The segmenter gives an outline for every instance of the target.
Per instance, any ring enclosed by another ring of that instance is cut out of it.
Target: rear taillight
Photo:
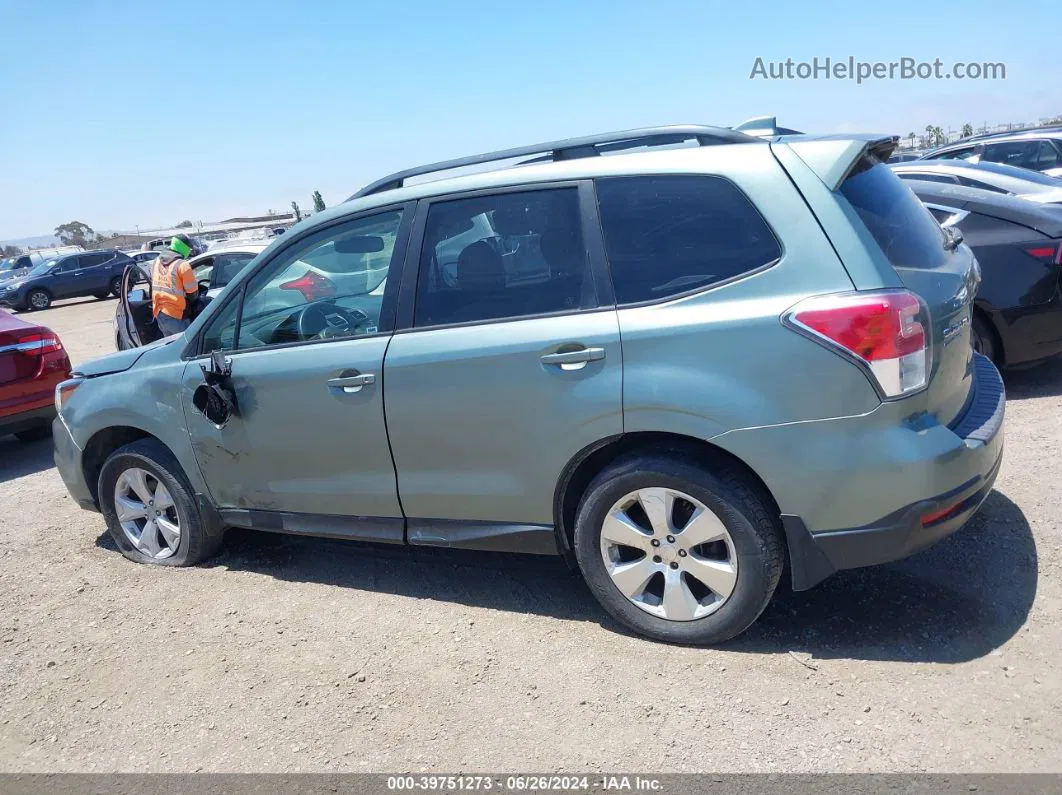
[[[3,382],[32,379],[54,369],[61,369],[56,365],[67,362],[67,358],[61,342],[55,334],[46,328],[32,328],[25,331],[9,332],[0,336],[0,352],[9,360],[4,372]]]
[[[840,294],[810,298],[797,305],[782,317],[787,326],[852,359],[865,368],[884,398],[898,398],[917,391],[927,386],[930,369],[930,354],[927,311],[915,295],[907,291]]]
[[[1062,264],[1062,244],[1052,244],[1050,245],[1040,245],[1024,248],[1025,253],[1046,264]]]
[[[63,346],[56,335],[46,330],[19,336],[15,349],[21,352],[33,355],[40,355],[51,352],[63,350]]]
[[[280,289],[299,291],[307,302],[335,297],[337,293],[336,285],[329,279],[309,269],[302,277],[279,285]]]

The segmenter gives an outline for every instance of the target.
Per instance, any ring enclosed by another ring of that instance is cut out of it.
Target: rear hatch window
[[[888,169],[873,158],[863,158],[842,185],[840,191],[854,209],[893,267],[934,269],[943,266],[948,252],[944,247],[946,240],[942,228],[907,186]]]
[[[970,337],[971,311],[978,283],[974,257],[967,246],[956,245],[909,187],[893,172],[876,158],[868,156],[861,159],[839,190],[854,210],[907,289],[919,296],[928,310],[931,335],[932,368],[926,395],[926,410],[937,415],[942,424],[950,423],[965,407],[972,379],[972,357]]]

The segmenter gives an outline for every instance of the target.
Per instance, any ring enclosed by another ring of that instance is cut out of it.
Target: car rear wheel
[[[103,293],[94,293],[93,296],[98,300],[103,300],[109,297],[110,293],[105,292]]]
[[[591,590],[609,614],[635,632],[662,641],[700,645],[720,643],[740,634],[758,618],[776,589],[783,568],[784,550],[780,521],[767,496],[741,472],[726,464],[713,471],[661,454],[641,454],[621,460],[600,473],[589,486],[577,513],[575,532],[576,558]]]
[[[120,448],[107,457],[99,477],[99,500],[111,537],[123,555],[136,562],[172,566],[191,566],[213,556],[220,545],[221,537],[208,535],[191,489],[177,460],[165,446],[153,439],[143,439]]]
[[[108,294],[117,297],[120,295],[122,283],[122,279],[119,275],[110,279],[108,290]],[[106,297],[106,293],[105,295],[102,297]]]
[[[997,352],[994,333],[986,321],[979,314],[974,314],[972,322],[972,342],[974,350],[996,363]]]
[[[34,289],[27,294],[26,301],[28,309],[36,311],[45,310],[50,307],[52,300],[51,296],[47,291],[40,289]]]
[[[14,434],[19,441],[26,443],[41,441],[50,438],[52,433],[50,425],[44,425],[17,432]]]

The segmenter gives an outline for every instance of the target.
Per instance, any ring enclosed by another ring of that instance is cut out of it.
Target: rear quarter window
[[[943,265],[946,259],[945,238],[939,224],[909,187],[886,166],[875,158],[863,158],[841,186],[840,191],[893,267],[932,269]]]
[[[632,304],[660,300],[706,287],[759,269],[777,261],[783,253],[779,242],[752,202],[729,180],[711,176],[640,176],[602,179],[595,182],[607,254],[618,304]]]

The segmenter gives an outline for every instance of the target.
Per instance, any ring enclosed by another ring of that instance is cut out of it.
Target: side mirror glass
[[[145,289],[140,288],[129,291],[128,296],[128,301],[131,303],[144,303],[148,300]]]

